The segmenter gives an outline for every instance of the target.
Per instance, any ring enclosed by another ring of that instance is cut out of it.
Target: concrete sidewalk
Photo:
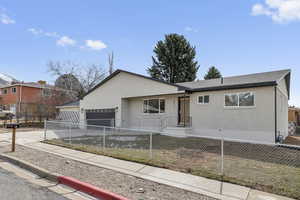
[[[24,144],[24,139],[21,145],[31,148],[61,156],[70,159],[104,168],[114,170],[126,174],[163,184],[179,188],[198,193],[219,199],[228,200],[289,200],[289,198],[262,192],[245,187],[228,183],[222,183],[218,181],[201,177],[160,168],[145,165],[113,158],[69,149],[62,147],[36,142]]]

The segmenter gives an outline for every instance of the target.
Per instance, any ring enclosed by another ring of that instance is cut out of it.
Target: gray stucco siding
[[[262,87],[258,88],[255,88],[207,92],[199,92],[191,94],[191,114],[193,122],[193,133],[206,136],[213,136],[218,137],[222,136],[226,138],[231,138],[235,139],[259,141],[274,142],[275,138],[274,133],[275,135],[274,98],[274,87]],[[255,96],[255,107],[233,108],[228,108],[224,106],[225,94],[239,93],[242,92],[253,92]],[[209,104],[198,104],[197,99],[199,95],[210,95],[210,100]]]
[[[171,120],[175,121],[177,120],[178,110],[178,96],[182,96],[180,95],[162,95],[158,96],[152,96],[144,97],[132,98],[128,99],[128,113],[126,116],[126,123],[128,127],[134,128],[153,129],[158,130],[162,127],[163,119],[169,118]],[[143,101],[146,99],[164,99],[165,101],[165,112],[163,113],[153,113],[151,114],[147,113],[143,113]]]
[[[279,83],[277,87],[277,135],[280,135],[284,137],[288,136],[288,95],[286,83],[284,78]]]

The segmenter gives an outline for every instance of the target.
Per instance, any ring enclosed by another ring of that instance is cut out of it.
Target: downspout
[[[275,117],[274,115],[275,119],[274,117],[275,121],[275,144],[277,141],[277,86],[275,86],[274,89],[274,99],[275,97],[274,101],[275,105],[274,106],[274,111]]]

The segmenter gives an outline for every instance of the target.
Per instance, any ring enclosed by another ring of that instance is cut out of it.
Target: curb
[[[55,182],[66,185],[79,191],[89,194],[89,195],[97,198],[101,198],[103,200],[130,200],[126,198],[108,191],[101,189],[88,183],[82,182],[74,178],[60,175],[56,173],[52,173],[42,168],[35,166],[28,162],[18,158],[16,158],[12,156],[4,154],[0,154],[0,159],[7,161],[11,163],[29,171],[41,177],[49,180]]]
[[[0,159],[4,160],[16,165],[33,173],[43,178],[45,178],[51,181],[56,182],[57,182],[58,177],[61,176],[60,174],[52,173],[44,169],[31,164],[31,163],[28,162],[14,157],[9,155],[4,154],[0,154]]]
[[[63,176],[59,176],[58,178],[58,182],[62,184],[66,185],[75,189],[86,193],[94,197],[99,198],[105,200],[128,200],[127,198],[120,196],[105,190],[103,190],[90,184],[86,183],[70,177]]]

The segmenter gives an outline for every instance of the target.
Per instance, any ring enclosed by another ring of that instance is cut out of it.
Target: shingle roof
[[[85,96],[87,95],[121,72],[128,73],[137,76],[167,84],[174,86],[178,88],[178,90],[183,90],[189,92],[206,91],[221,90],[232,89],[249,88],[253,87],[272,86],[276,86],[281,79],[286,78],[289,91],[290,85],[289,87],[290,77],[289,76],[291,71],[289,69],[269,72],[258,73],[238,76],[234,76],[208,80],[201,80],[189,82],[175,83],[171,83],[146,76],[126,71],[118,69],[88,92]]]
[[[177,84],[191,89],[192,90],[198,90],[218,87],[222,88],[226,86],[246,85],[250,86],[251,85],[256,85],[261,84],[263,87],[264,83],[266,85],[270,85],[275,84],[283,78],[290,73],[290,70],[281,70],[277,71],[267,72],[251,74],[238,76],[234,76],[215,79],[205,80],[201,80],[190,82],[177,83]]]
[[[42,88],[55,89],[60,89],[52,85],[46,84],[41,84],[33,82],[17,82],[19,83],[14,83],[7,85],[3,85],[1,86],[0,84],[0,88],[5,88],[17,86],[19,85],[27,87],[41,88],[44,89]]]

